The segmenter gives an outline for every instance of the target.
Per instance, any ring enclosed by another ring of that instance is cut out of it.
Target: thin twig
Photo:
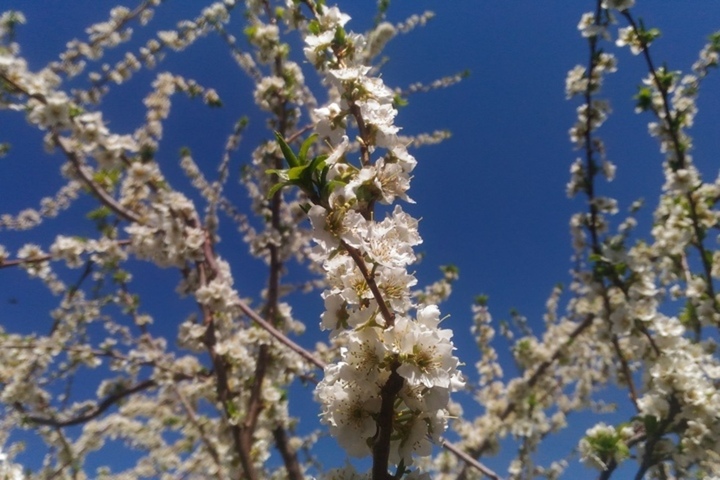
[[[442,443],[442,447],[449,451],[465,462],[468,465],[473,467],[492,480],[501,480],[501,477],[467,453],[455,445],[447,441],[443,440]]]
[[[86,185],[101,202],[119,216],[126,220],[137,223],[141,223],[141,219],[133,212],[125,208],[121,205],[91,178],[86,171],[75,151],[70,145],[69,140],[61,137],[57,134],[53,134],[53,140],[61,149],[65,154]]]
[[[49,418],[30,415],[26,416],[25,420],[36,424],[57,427],[65,427],[72,426],[84,423],[97,417],[109,408],[124,398],[137,392],[145,390],[156,385],[155,380],[146,380],[131,387],[108,396],[102,401],[91,411],[85,414],[62,421]]]

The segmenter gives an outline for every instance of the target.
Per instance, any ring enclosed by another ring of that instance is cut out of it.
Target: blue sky
[[[441,308],[450,317],[444,325],[456,330],[459,355],[469,371],[478,357],[468,332],[471,322],[470,305],[477,294],[489,294],[491,311],[496,319],[508,318],[509,309],[516,308],[539,327],[548,294],[557,282],[567,283],[571,254],[568,221],[571,214],[584,208],[582,200],[568,200],[565,194],[569,166],[576,156],[566,134],[575,119],[576,102],[564,100],[565,73],[576,64],[586,62],[588,48],[575,28],[582,12],[594,9],[593,1],[511,0],[500,2],[465,0],[392,2],[388,19],[399,22],[411,13],[433,10],[438,15],[424,28],[392,40],[385,53],[390,58],[382,75],[387,85],[403,87],[417,81],[427,81],[468,69],[471,77],[450,89],[413,96],[397,117],[406,134],[449,128],[454,135],[447,142],[413,152],[419,160],[410,193],[417,203],[406,208],[422,220],[420,226],[426,258],[416,271],[422,285],[437,278],[439,265],[453,263],[461,269],[452,299]],[[153,72],[143,72],[109,95],[101,108],[113,131],[129,134],[143,119],[142,99],[157,71],[171,70],[196,79],[205,86],[217,88],[225,107],[215,111],[178,97],[168,123],[160,159],[164,171],[178,188],[185,189],[187,183],[179,174],[176,151],[187,144],[209,171],[214,170],[231,127],[240,115],[249,114],[252,126],[233,166],[229,189],[240,204],[246,206],[245,194],[236,182],[238,167],[253,147],[253,140],[269,137],[252,104],[252,86],[235,67],[219,39],[209,36],[181,55],[172,54]],[[600,132],[608,147],[608,157],[618,165],[617,179],[599,190],[619,199],[622,212],[639,196],[647,200],[638,233],[647,233],[652,209],[660,191],[662,158],[653,139],[646,136],[647,115],[634,115],[632,95],[645,72],[643,63],[625,51],[619,51],[619,72],[608,77],[604,93],[611,99],[614,112]],[[43,154],[39,135],[17,113],[3,112],[0,116],[0,142],[13,142],[13,153],[0,160],[0,213],[14,213],[53,193],[61,183],[57,174],[59,159]],[[24,10],[29,23],[20,28],[17,39],[25,56],[35,70],[56,57],[66,43],[90,24],[104,19],[113,2],[86,0],[33,2],[6,0],[0,8]],[[634,11],[650,27],[659,27],[664,35],[653,45],[655,61],[687,72],[709,33],[720,29],[720,3],[701,0],[679,2],[641,1]],[[20,271],[0,271],[0,320],[8,330],[42,328],[51,302],[41,285],[28,283]],[[720,151],[717,113],[720,109],[720,79],[711,75],[701,92],[694,136],[694,159],[708,178],[717,176],[716,152]],[[36,231],[23,233],[0,231],[0,243],[14,249],[31,239],[48,247],[52,233],[92,234],[92,227],[78,221],[91,202],[80,202],[65,216],[48,222]],[[168,1],[159,10],[151,29],[171,28],[178,19],[196,16],[200,2]],[[161,308],[173,300],[174,280],[162,286],[150,269],[136,284],[153,290],[147,308]],[[347,28],[363,32],[373,17],[375,1],[355,0],[339,4],[354,17]],[[303,307],[308,315],[295,313],[308,324],[307,346],[325,334],[315,332],[320,303],[316,298]],[[236,274],[241,295],[256,296],[261,286],[249,275]],[[247,272],[262,272],[259,263],[238,257],[238,266]],[[228,234],[219,249],[237,250],[238,238]],[[180,304],[175,321],[182,320],[193,305]],[[237,18],[234,26],[239,37],[242,27]],[[115,62],[118,54],[110,53],[108,61]]]

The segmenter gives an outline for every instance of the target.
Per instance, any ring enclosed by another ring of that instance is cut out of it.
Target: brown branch
[[[157,364],[153,361],[147,360],[141,360],[125,356],[117,352],[102,350],[95,350],[77,347],[62,347],[61,351],[68,352],[78,352],[83,353],[88,352],[98,357],[107,357],[118,360],[136,364],[134,365],[151,367],[172,374],[174,380],[190,380],[198,378],[187,374],[183,372],[179,372],[165,366]],[[0,343],[0,347],[4,349],[9,349],[30,350],[38,348],[38,345],[34,343],[14,344],[6,344]],[[200,378],[207,377],[204,373]]]
[[[497,474],[464,451],[455,445],[447,441],[442,441],[442,447],[449,451],[465,462],[468,465],[473,467],[487,477],[493,480],[500,480],[501,478]]]
[[[630,399],[635,407],[636,411],[640,411],[638,404],[638,397],[636,391],[636,389],[630,368],[626,358],[621,349],[617,335],[613,335],[612,342],[615,351],[620,361],[623,374],[628,385]]]
[[[678,135],[679,126],[677,122],[677,117],[673,117],[668,92],[659,79],[649,49],[649,45],[640,37],[638,26],[628,11],[626,10],[621,12],[633,29],[634,33],[641,39],[643,56],[657,88],[661,95],[664,119],[655,111],[656,116],[665,123],[671,138],[674,152],[677,158],[677,165],[668,165],[675,171],[686,166],[686,159],[685,152]],[[716,311],[720,310],[716,297],[712,273],[712,263],[703,242],[704,233],[701,226],[697,208],[697,203],[691,192],[686,192],[684,196],[688,203],[693,232],[695,239],[694,245],[698,251],[703,270],[705,282],[708,290],[707,294],[712,301]]]
[[[565,342],[557,348],[551,357],[547,360],[542,362],[533,373],[526,383],[530,387],[535,385],[541,376],[555,361],[559,359],[563,352],[564,348],[574,342],[575,339],[587,328],[592,324],[595,319],[594,315],[587,315],[583,321],[572,331]],[[506,417],[510,412],[509,412],[503,416]]]
[[[305,133],[314,129],[314,125],[312,124],[308,124],[296,131],[285,139],[288,144],[290,144],[296,140]]]
[[[126,220],[137,223],[141,223],[141,219],[133,212],[125,208],[121,205],[91,178],[84,169],[79,158],[71,146],[68,139],[63,138],[56,134],[53,134],[52,138],[65,154],[86,185],[101,202],[119,216]]]
[[[143,0],[141,4],[139,5],[125,16],[122,21],[117,23],[114,29],[106,31],[96,37],[92,42],[93,44],[102,42],[118,31],[128,23],[132,20],[140,15],[150,4],[150,0]],[[59,70],[52,69],[54,73],[58,73]]]
[[[367,268],[367,267],[360,251],[342,241],[343,248],[345,248],[358,267],[373,295],[377,303],[381,313],[386,323],[387,328],[394,324],[395,316],[394,312],[390,311],[378,287],[374,277]]]
[[[20,266],[24,264],[28,264],[39,263],[56,259],[51,254],[47,254],[38,257],[25,259],[16,259],[10,260],[0,261],[0,269],[9,267]],[[129,240],[118,240],[116,243],[120,246],[125,246],[130,244],[132,242]]]
[[[587,315],[583,321],[575,327],[566,340],[560,345],[557,348],[549,359],[541,362],[535,370],[526,381],[527,387],[533,387],[552,364],[559,359],[566,347],[574,342],[579,335],[592,324],[595,319],[595,315]],[[469,455],[474,458],[480,457],[489,445],[486,439],[480,445],[470,450]],[[505,420],[517,407],[516,403],[510,402],[502,412],[497,416],[501,420]],[[467,478],[467,472],[468,464],[466,464],[457,478],[463,480]]]
[[[372,450],[373,459],[372,472],[372,480],[393,480],[393,478],[388,472],[390,445],[393,430],[394,410],[395,399],[402,388],[404,383],[403,379],[396,371],[399,364],[396,364],[392,369],[390,376],[381,389],[381,408],[376,420],[377,430]]]
[[[249,480],[255,480],[254,470],[243,453],[240,427],[233,421],[234,411],[233,399],[234,395],[229,386],[228,377],[229,364],[222,355],[218,355],[215,348],[217,341],[214,318],[214,314],[208,306],[197,302],[203,314],[203,324],[206,328],[202,341],[205,346],[212,363],[215,374],[215,389],[218,402],[229,422],[229,429],[239,458],[243,466],[244,473]],[[206,263],[198,261],[196,265],[200,285],[207,285],[211,277],[206,273]],[[204,242],[206,250],[212,248],[211,241],[207,235]],[[210,250],[211,258],[214,253]]]
[[[239,454],[244,472],[248,480],[253,480],[259,477],[253,463],[252,455],[253,439],[256,427],[261,413],[264,408],[262,396],[262,386],[270,359],[270,353],[268,350],[268,345],[260,345],[253,380],[244,419],[240,427],[239,444]]]
[[[240,300],[236,303],[239,309],[252,320],[268,332],[272,336],[282,344],[289,348],[311,364],[320,369],[324,369],[326,366],[325,362],[317,358],[310,352],[299,345],[289,338],[282,332],[277,329],[251,309],[244,301]]]
[[[268,345],[261,345],[258,352],[252,384],[241,432],[241,454],[243,466],[249,478],[255,478],[256,472],[248,473],[254,467],[250,455],[252,448],[254,432],[261,413],[264,408],[262,396],[262,385],[266,375],[268,363],[273,359]],[[267,288],[267,299],[263,315],[275,326],[277,318],[279,296],[280,276],[283,265],[278,246],[273,241],[267,244],[270,260],[268,267],[269,273]],[[281,229],[280,218],[283,199],[281,192],[277,190],[270,200],[270,209],[271,213],[269,228],[279,233]],[[287,100],[283,97],[279,107],[278,116],[278,132],[284,136],[287,128],[287,121],[286,108]],[[283,58],[277,54],[274,59],[274,74],[281,75],[283,68]],[[265,11],[272,25],[276,24],[269,3],[264,1]],[[275,157],[273,168],[280,169],[284,160],[280,157]]]
[[[324,369],[326,365],[324,362],[316,358],[313,354],[296,343],[276,328],[266,320],[261,317],[242,300],[238,298],[236,305],[242,312],[282,344],[289,348],[310,363],[320,369]],[[205,241],[204,248],[205,259],[215,275],[219,272],[219,268],[215,260],[210,241]]]
[[[48,103],[43,95],[36,93],[31,94],[27,90],[12,79],[0,71],[0,80],[1,80],[9,85],[17,91],[11,93],[20,93],[27,96],[28,98],[32,98],[37,100],[43,103]]]
[[[350,102],[350,112],[355,119],[358,128],[361,153],[361,162],[363,166],[369,166],[371,163],[369,147],[370,144],[369,131],[361,114],[360,108],[355,102]]]
[[[234,399],[234,393],[229,389],[228,376],[228,365],[224,358],[216,353],[214,348],[217,340],[215,334],[215,324],[211,319],[207,324],[207,328],[204,341],[212,362],[216,378],[216,393],[218,400],[225,415],[229,421],[229,429],[243,467],[244,472],[248,480],[255,480],[254,470],[251,464],[242,461],[247,458],[242,453],[241,428],[233,422],[234,410],[234,406],[231,406]],[[206,306],[203,310],[208,310]]]
[[[290,448],[286,431],[282,426],[278,426],[272,431],[276,446],[282,457],[288,476],[289,480],[302,480],[304,477],[301,466],[298,461],[296,453]]]
[[[263,344],[259,348],[252,385],[242,426],[241,441],[242,448],[241,453],[241,460],[247,474],[252,467],[251,453],[253,442],[253,436],[261,413],[264,408],[262,390],[268,366],[274,359],[269,345]],[[278,322],[278,308],[283,260],[281,252],[281,246],[269,241],[267,248],[270,259],[268,267],[269,273],[267,284],[267,297],[263,315],[274,328]],[[268,228],[279,234],[282,232],[282,209],[284,201],[281,191],[277,191],[270,200],[270,220]],[[277,117],[276,131],[284,138],[291,123],[288,110],[289,100],[283,95],[279,95],[280,102],[275,113]],[[302,479],[295,453],[278,444],[288,473],[292,477]],[[285,57],[280,53],[276,53],[273,63],[273,74],[283,77]],[[264,11],[270,24],[276,26],[278,22],[274,11],[268,1],[263,1]],[[274,169],[282,169],[284,160],[282,156],[276,155],[268,160]],[[275,440],[283,440],[283,436],[274,431]],[[254,477],[256,473],[252,472],[248,477]],[[274,181],[278,180],[276,175],[273,175]],[[293,468],[298,471],[291,472]]]
[[[60,440],[63,449],[67,458],[64,463],[57,468],[49,478],[52,479],[61,475],[66,467],[70,466],[72,471],[72,478],[76,480],[78,479],[79,467],[75,453],[61,428],[55,426],[54,430]]]
[[[23,259],[8,260],[0,262],[0,269],[5,268],[16,266],[20,266],[26,264],[42,263],[53,259],[53,255],[44,255],[42,256],[33,258]]]
[[[148,0],[144,0],[121,21],[116,23],[115,28],[105,31],[90,42],[90,45],[96,46],[99,45],[112,35],[117,34],[124,26],[137,17],[145,10],[149,7],[151,2]],[[106,84],[110,77],[106,72],[103,77],[93,82],[92,89],[97,90],[101,87]],[[71,62],[82,62],[81,58],[86,56],[82,54],[79,50],[67,50],[62,54],[73,52],[74,54],[70,59]],[[50,68],[54,73],[58,73],[62,72],[67,73],[62,67],[63,61],[55,61],[50,64]],[[109,49],[113,47],[106,44],[102,49]]]
[[[116,393],[108,396],[95,407],[91,412],[69,419],[61,421],[51,418],[41,417],[29,415],[23,419],[36,424],[57,427],[64,427],[77,425],[96,418],[109,408],[128,396],[147,389],[156,385],[155,380],[146,380],[134,386]],[[24,413],[24,409],[20,406],[21,413]]]
[[[222,463],[216,448],[211,442],[208,437],[204,427],[199,421],[193,408],[182,393],[179,390],[175,384],[172,387],[181,404],[187,415],[190,422],[200,434],[200,438],[205,446],[216,465],[218,470],[216,475],[219,480],[223,480],[225,477],[222,473],[223,470]]]
[[[306,5],[312,12],[314,16],[318,17],[320,13],[314,1],[312,0],[300,0],[301,2],[302,3]]]
[[[119,204],[103,189],[93,181],[84,170],[79,157],[71,146],[68,139],[62,138],[55,131],[52,135],[53,142],[58,145],[69,160],[86,185],[100,201],[118,215],[126,220],[139,223],[140,220],[135,213],[126,209]],[[0,78],[28,97],[36,99],[42,103],[47,105],[47,99],[43,96],[39,94],[31,94],[19,85],[3,74],[0,74]]]
[[[595,197],[594,192],[594,178],[597,172],[597,168],[593,162],[594,154],[592,131],[592,124],[593,116],[591,111],[592,105],[592,91],[596,86],[592,80],[594,70],[596,65],[597,47],[597,36],[592,36],[587,39],[590,47],[590,55],[588,66],[587,77],[588,81],[584,96],[584,100],[587,107],[584,138],[585,148],[585,170],[586,174],[585,183],[585,190],[590,210],[590,223],[587,228],[590,232],[593,252],[597,254],[601,253],[598,237],[597,218],[599,213],[596,205],[594,201]],[[596,26],[600,24],[601,4],[599,0],[596,4],[595,21]]]

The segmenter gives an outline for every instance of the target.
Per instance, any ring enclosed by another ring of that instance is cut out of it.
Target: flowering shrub
[[[575,263],[569,293],[556,288],[548,301],[543,331],[536,335],[518,312],[511,327],[493,322],[486,297],[477,297],[471,330],[480,353],[473,376],[456,355],[453,335],[438,306],[450,295],[458,270],[448,265],[439,281],[419,289],[414,270],[422,240],[418,220],[405,210],[416,160],[410,149],[446,140],[447,132],[403,137],[395,120],[408,95],[447,87],[462,80],[464,72],[403,90],[386,85],[380,73],[382,50],[393,37],[423,26],[433,14],[415,15],[396,25],[385,20],[390,1],[379,1],[375,24],[366,34],[354,33],[350,17],[338,7],[314,0],[226,0],[203,7],[198,15],[139,43],[137,38],[166,7],[161,0],[144,0],[134,8],[114,7],[107,21],[88,27],[86,40],[72,40],[59,58],[36,72],[23,57],[14,33],[26,20],[22,13],[8,10],[0,18],[0,107],[42,133],[45,150],[61,157],[62,187],[38,207],[0,216],[0,229],[30,231],[78,204],[93,205],[86,219],[95,229],[58,233],[44,246],[40,234],[13,252],[0,244],[2,275],[25,274],[44,283],[57,300],[48,330],[27,332],[7,321],[0,330],[0,478],[120,478],[374,479],[559,478],[577,458],[606,480],[633,462],[636,478],[720,477],[720,364],[715,346],[720,318],[720,295],[715,292],[720,260],[712,234],[719,224],[720,181],[706,182],[692,163],[690,135],[700,84],[718,63],[720,34],[712,35],[689,75],[657,66],[650,49],[660,32],[636,20],[634,0],[600,1],[580,19],[577,30],[589,47],[589,62],[570,69],[565,86],[567,98],[579,102],[569,138],[580,156],[571,165],[567,194],[585,199],[587,207],[570,220]],[[218,109],[224,102],[215,90],[176,73],[158,72],[144,101],[144,121],[131,133],[113,132],[102,105],[111,91],[209,35],[222,40],[253,89],[252,97],[269,130],[241,168],[241,181],[251,201],[243,208],[227,188],[232,161],[249,128],[244,116],[229,133],[215,177],[184,147],[178,163],[186,179],[177,179],[165,158],[163,129],[177,93]],[[636,111],[650,115],[649,132],[660,142],[665,180],[649,237],[635,240],[635,217],[617,221],[618,200],[597,194],[601,177],[611,182],[617,171],[597,133],[612,109],[601,96],[604,79],[618,69],[612,47],[628,48],[648,69],[636,96]],[[577,457],[539,465],[537,452],[544,440],[567,429],[569,414],[598,407],[597,392],[615,387],[628,390],[627,421],[612,426],[601,420],[577,439]],[[146,308],[133,280],[159,268],[177,273],[176,295],[193,310],[182,322]],[[319,296],[324,306],[318,325],[326,336],[311,349],[300,335],[317,326],[291,302],[300,291]],[[323,468],[322,437],[327,431],[349,457],[369,458],[369,472],[350,462],[340,468]],[[320,422],[316,431],[299,433],[294,397],[313,388]],[[262,278],[231,261],[230,226],[238,230],[250,254],[266,266]],[[513,440],[519,446],[500,475],[480,461]],[[506,378],[495,338],[497,332],[511,341],[518,376]],[[469,391],[479,406],[469,415],[451,394]],[[254,302],[246,290],[253,281],[263,290]],[[110,452],[121,443],[129,452],[120,460]],[[236,38],[234,18],[242,19],[244,40]],[[114,65],[98,62],[119,50],[122,54]],[[306,270],[299,285],[290,266]],[[672,311],[671,298],[685,301],[680,311]],[[38,463],[24,468],[17,461],[27,458]],[[0,155],[12,154],[10,144],[2,144]]]

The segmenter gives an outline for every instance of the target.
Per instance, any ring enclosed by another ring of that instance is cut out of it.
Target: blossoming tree
[[[379,1],[374,25],[361,35],[340,7],[313,0],[226,0],[202,7],[196,17],[136,41],[168,7],[160,0],[143,0],[132,8],[115,7],[106,21],[89,27],[86,38],[70,41],[57,60],[32,70],[14,36],[25,15],[11,10],[0,17],[0,103],[6,116],[22,117],[41,134],[45,150],[62,158],[60,190],[37,207],[0,216],[1,229],[35,232],[44,219],[68,214],[75,202],[88,207],[87,226],[70,232],[60,223],[46,246],[40,244],[46,233],[13,251],[0,245],[1,274],[41,280],[54,300],[48,328],[27,332],[9,318],[0,326],[0,472],[4,478],[200,478],[241,479],[560,478],[573,458],[537,458],[539,446],[568,428],[568,415],[595,407],[599,391],[627,390],[626,421],[612,425],[601,420],[576,440],[578,457],[604,479],[633,472],[634,478],[720,477],[720,366],[715,348],[720,307],[715,281],[720,275],[720,254],[711,235],[718,226],[719,182],[706,182],[692,163],[690,135],[698,89],[718,60],[720,35],[713,36],[688,75],[657,65],[650,49],[659,32],[636,19],[633,0],[598,0],[577,26],[589,49],[588,62],[567,74],[566,96],[579,104],[570,136],[579,156],[571,167],[568,195],[585,197],[587,208],[570,219],[575,261],[570,292],[553,291],[541,334],[535,335],[518,314],[515,325],[500,332],[511,339],[518,375],[504,377],[486,297],[473,305],[473,334],[481,355],[474,378],[463,372],[439,306],[449,295],[458,270],[445,266],[443,279],[419,288],[413,270],[421,240],[417,220],[404,210],[416,161],[410,149],[445,140],[446,133],[402,137],[395,115],[411,93],[452,86],[464,73],[403,90],[386,85],[381,76],[383,47],[395,36],[425,24],[431,14],[415,15],[396,25],[385,20],[390,1]],[[249,126],[244,117],[230,130],[216,171],[183,148],[178,162],[190,188],[172,175],[163,147],[163,130],[175,94],[198,97],[211,108],[223,103],[212,87],[167,71],[155,73],[143,121],[131,134],[112,130],[103,107],[108,94],[143,70],[163,67],[164,60],[210,34],[224,41],[241,74],[253,84],[255,104],[267,120],[267,132],[241,168],[241,181],[252,200],[245,210],[228,194],[231,165]],[[649,72],[636,96],[637,110],[651,115],[650,134],[659,140],[665,181],[649,237],[634,233],[634,216],[617,221],[617,200],[597,194],[601,177],[611,181],[616,171],[597,132],[611,110],[600,94],[604,77],[617,69],[613,47],[630,48]],[[184,320],[161,319],[146,308],[135,276],[156,275],[159,266],[191,313]],[[321,298],[324,308],[318,325],[327,335],[312,348],[304,338],[318,323],[289,304],[300,290]],[[327,432],[350,457],[368,458],[368,462],[325,470],[320,462],[328,451],[317,442]],[[298,396],[314,394],[321,425],[310,433],[298,433],[299,418],[291,414]],[[264,262],[264,275],[248,275],[245,266],[229,260],[240,247]],[[514,442],[503,472],[486,467],[483,458]],[[471,392],[477,407],[470,409],[451,399],[452,392]],[[27,445],[39,466],[18,464]],[[240,286],[254,283],[263,291],[255,300]],[[123,51],[116,64],[102,64],[103,55]],[[243,21],[242,40],[237,37],[235,18]],[[228,240],[239,231],[244,248]],[[683,299],[679,312],[666,299]],[[1,153],[13,155],[8,142]]]

